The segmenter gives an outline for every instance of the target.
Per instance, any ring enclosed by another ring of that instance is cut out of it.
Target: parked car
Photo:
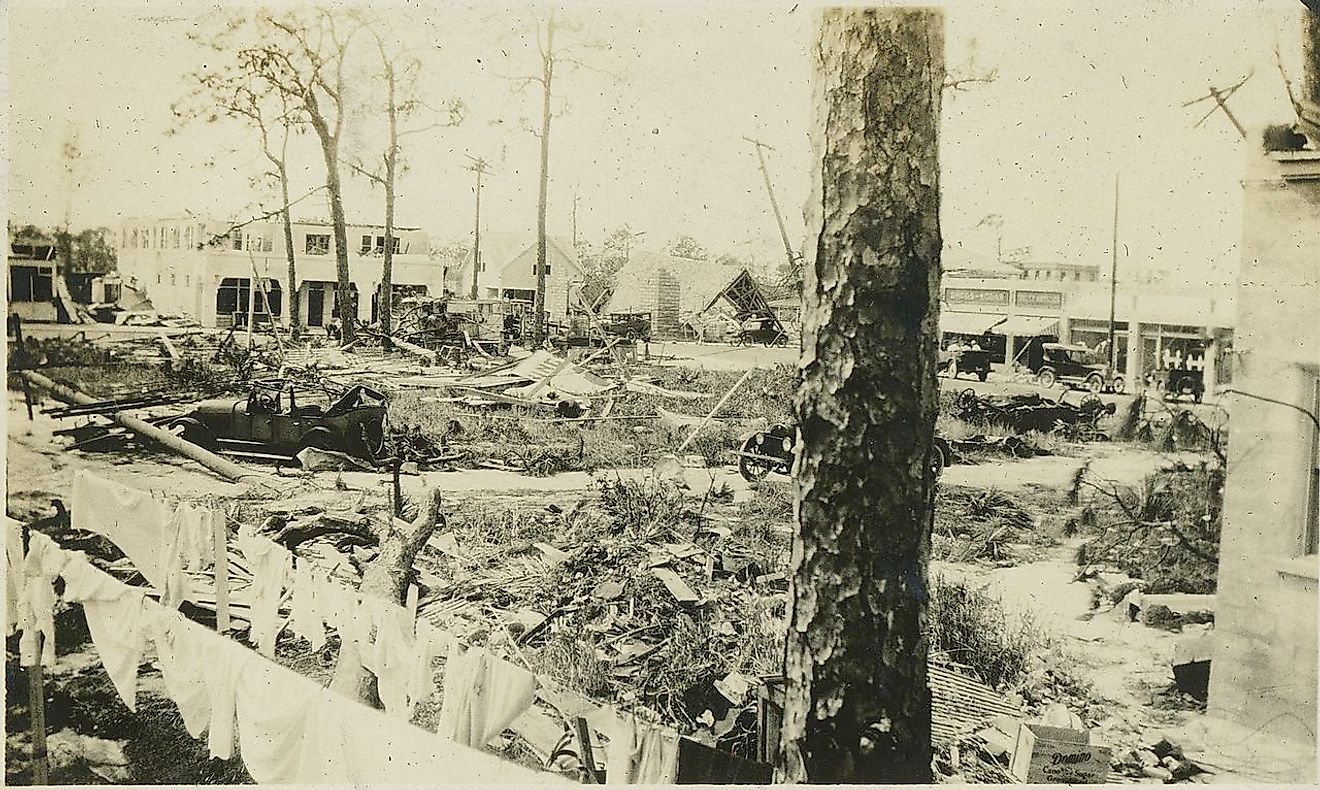
[[[1044,387],[1053,387],[1056,382],[1062,382],[1074,388],[1085,389],[1094,393],[1107,392],[1122,393],[1125,388],[1124,378],[1111,369],[1107,363],[1095,361],[1094,352],[1086,346],[1055,343],[1042,343],[1043,357],[1039,365],[1031,371],[1035,376],[1036,383]]]
[[[968,374],[977,376],[981,382],[986,381],[991,370],[991,352],[987,350],[972,348],[974,349],[948,349],[941,351],[937,367],[937,374],[946,373],[955,378],[961,375]]]
[[[649,341],[651,337],[652,323],[651,313],[616,313],[608,315],[601,321],[601,325],[607,335],[623,338],[630,341],[642,340]]]
[[[371,460],[382,445],[387,398],[381,393],[364,385],[354,386],[327,408],[315,403],[298,404],[296,388],[285,380],[254,382],[247,397],[210,399],[199,403],[192,412],[169,422],[167,426],[183,438],[208,449],[237,451],[251,454],[293,456],[305,448],[339,451],[355,457]]]
[[[1205,390],[1204,371],[1180,367],[1158,370],[1154,374],[1162,392],[1164,400],[1176,399],[1186,396],[1191,397],[1194,402],[1201,403]]]

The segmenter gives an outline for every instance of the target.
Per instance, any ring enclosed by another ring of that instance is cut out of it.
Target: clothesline
[[[438,641],[448,644],[440,732],[466,744],[481,747],[533,706],[537,680],[565,691],[552,677],[532,675],[477,646],[458,654],[462,642],[396,602],[367,595],[330,579],[331,567],[296,555],[246,525],[240,525],[236,545],[249,566],[251,581],[243,590],[249,594],[249,638],[262,654],[273,657],[275,641],[286,625],[318,650],[325,642],[325,626],[333,627],[341,638],[341,661],[356,661],[374,675],[387,713],[409,719],[416,704],[433,690],[430,666]],[[126,553],[152,583],[169,583],[175,548],[193,546],[197,541],[181,538],[190,531],[211,533],[195,525],[208,519],[188,513],[192,506],[182,502],[170,517],[159,511],[151,518],[135,518],[131,529],[104,513],[99,504],[126,501],[143,514],[151,514],[155,501],[148,492],[134,491],[81,471],[76,478],[73,505],[74,525],[107,537]],[[591,725],[608,736],[607,769],[613,783],[629,776],[625,783],[668,783],[674,781],[680,737],[675,730],[596,704],[586,716]],[[723,755],[710,749],[711,755],[697,755],[707,762],[719,762]],[[198,601],[196,588],[172,595]],[[709,747],[683,738],[685,750]],[[287,598],[290,616],[281,623],[280,610]],[[208,506],[203,513],[211,518],[226,516]],[[192,568],[197,555],[184,558]],[[510,639],[513,652],[527,662]]]
[[[236,741],[249,772],[258,783],[433,783],[436,776],[459,776],[463,783],[558,783],[568,781],[556,775],[529,770],[405,722],[326,689],[315,682],[184,617],[180,613],[147,597],[143,588],[127,585],[91,565],[82,552],[67,551],[43,534],[32,533],[29,552],[20,566],[7,569],[22,581],[19,609],[32,605],[32,590],[51,588],[57,575],[65,581],[64,600],[83,605],[93,640],[114,686],[131,710],[136,708],[136,674],[148,639],[154,641],[166,688],[180,709],[187,731],[196,738],[205,731],[212,756],[229,760]],[[12,545],[21,526],[7,518],[8,545]],[[22,617],[13,623],[30,626]]]

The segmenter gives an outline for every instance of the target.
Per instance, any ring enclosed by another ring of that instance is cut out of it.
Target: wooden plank
[[[222,634],[230,629],[229,605],[229,582],[226,514],[219,508],[212,508],[215,571],[216,617],[217,631]]]
[[[652,569],[653,574],[662,582],[677,601],[681,604],[693,604],[701,600],[700,596],[693,591],[672,569],[664,567]]]

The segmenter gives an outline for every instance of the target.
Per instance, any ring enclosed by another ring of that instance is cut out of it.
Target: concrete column
[[[1127,388],[1131,393],[1144,389],[1143,378],[1146,372],[1144,368],[1142,333],[1142,324],[1129,320],[1126,343],[1127,347],[1127,353],[1125,377],[1128,383]]]
[[[1205,387],[1205,399],[1214,399],[1217,382],[1217,358],[1219,350],[1218,339],[1214,328],[1206,328],[1207,340],[1203,353],[1204,364],[1203,371],[1203,379]]]

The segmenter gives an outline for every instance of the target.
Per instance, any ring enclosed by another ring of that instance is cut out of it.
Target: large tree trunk
[[[548,190],[549,144],[552,118],[551,107],[553,68],[554,19],[552,15],[547,25],[547,44],[544,57],[542,82],[543,90],[543,112],[540,138],[541,150],[541,167],[539,184],[536,289],[534,307],[535,328],[532,336],[535,345],[540,346],[545,338],[547,318],[546,303],[547,232],[546,227]]]
[[[381,330],[387,338],[392,332],[392,271],[394,236],[394,220],[396,189],[396,171],[398,156],[398,137],[396,93],[396,81],[392,65],[387,67],[387,76],[389,135],[389,146],[385,159],[385,180],[384,184],[385,204],[385,247],[383,253],[382,276],[378,299]]]
[[[350,276],[345,218],[342,198],[341,183],[336,152],[326,151],[327,181],[333,229],[337,276],[336,309],[342,329],[342,344],[346,345],[354,340],[357,309],[350,286]]]
[[[418,514],[408,530],[402,529],[393,522],[388,529],[382,531],[379,538],[380,552],[363,574],[360,590],[363,594],[403,604],[408,586],[412,582],[413,564],[417,555],[444,519],[441,511],[442,495],[440,489],[432,489],[418,508]],[[362,666],[361,657],[351,643],[343,642],[330,688],[358,699],[377,708],[381,707],[375,675]]]
[[[926,674],[927,567],[935,485],[932,442],[938,391],[934,373],[940,250],[937,134],[943,69],[942,14],[936,10],[830,9],[821,16],[814,83],[813,188],[809,202],[803,352],[804,381],[796,401],[803,450],[797,474],[799,526],[792,557],[793,601],[786,656],[788,691],[782,735],[784,768],[790,778],[832,783],[931,781],[930,700]]]
[[[296,267],[296,256],[293,239],[287,169],[282,160],[278,166],[282,198],[284,209],[281,213],[284,235],[288,269],[287,296],[287,305],[290,327],[294,337],[298,336],[301,324],[299,290]]]

